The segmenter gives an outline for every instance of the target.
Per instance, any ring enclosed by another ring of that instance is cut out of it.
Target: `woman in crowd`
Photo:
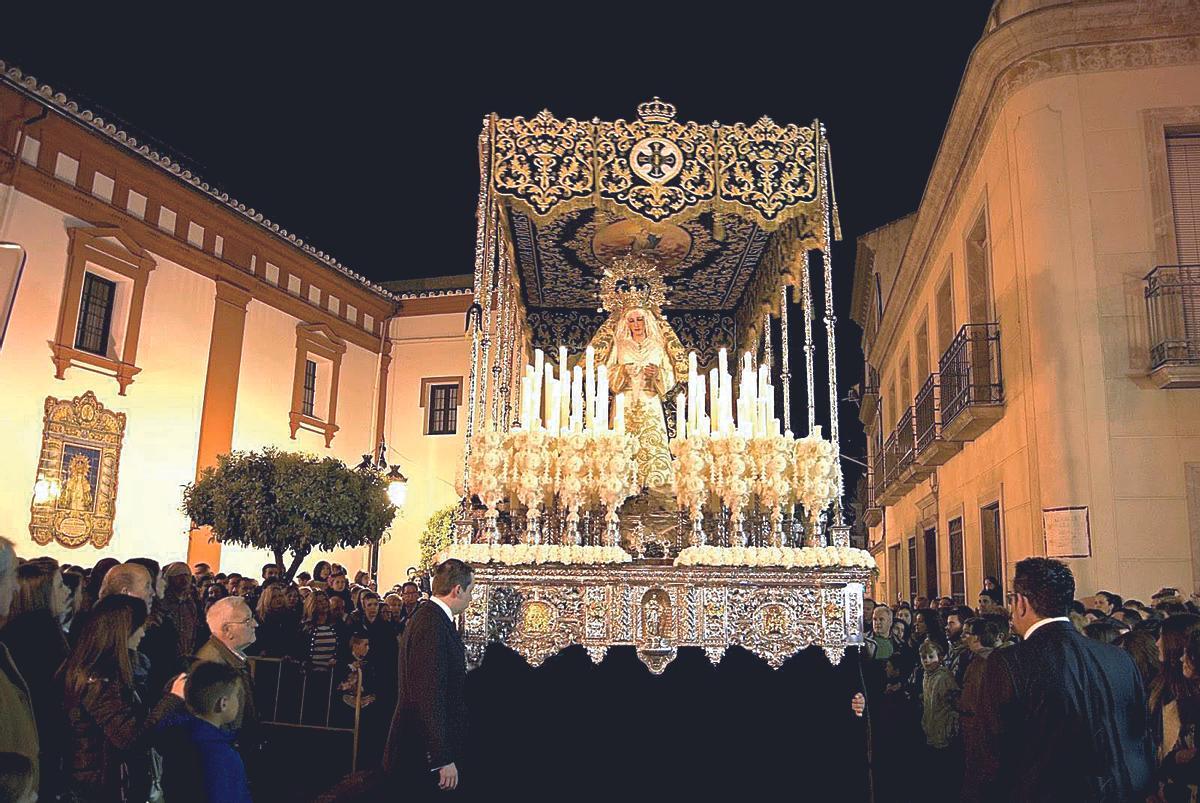
[[[291,615],[295,617],[295,622],[300,623],[303,619],[303,598],[301,594],[300,588],[294,583],[288,585],[285,591],[285,603],[287,608]]]
[[[311,581],[309,585],[315,590],[325,590],[328,586],[328,579],[331,572],[331,564],[327,561],[321,560],[316,563],[313,570]]]
[[[1168,802],[1197,800],[1197,786],[1200,782],[1200,759],[1197,755],[1197,726],[1200,721],[1200,629],[1191,629],[1180,661],[1182,678],[1189,688],[1189,693],[1179,698],[1179,733],[1173,746],[1163,758],[1160,767],[1161,797]]]
[[[331,574],[329,580],[327,594],[331,598],[336,596],[342,598],[345,607],[344,610],[348,613],[354,610],[353,598],[349,589],[347,577],[343,574]]]
[[[277,583],[273,583],[264,588],[258,602],[256,615],[260,623],[256,631],[255,641],[251,649],[255,655],[274,658],[292,657],[297,658],[303,657],[304,653],[301,640],[301,624],[299,619],[288,606],[288,590]]]
[[[1117,642],[1132,658],[1137,668],[1148,698],[1155,679],[1159,672],[1159,663],[1157,646],[1154,636],[1146,629],[1136,629],[1121,635]]]
[[[1158,644],[1161,669],[1150,690],[1149,701],[1152,735],[1158,749],[1158,758],[1162,758],[1176,745],[1181,729],[1180,707],[1188,704],[1195,691],[1195,687],[1183,674],[1182,659],[1191,633],[1200,628],[1200,616],[1192,614],[1178,614],[1165,619],[1162,623]]]
[[[310,666],[318,670],[327,671],[333,667],[341,651],[341,629],[331,620],[329,596],[323,591],[315,590],[305,602],[304,638],[307,649],[306,658]]]
[[[171,692],[150,709],[135,694],[130,656],[143,637],[147,613],[143,601],[117,593],[97,602],[81,631],[79,641],[58,673],[61,697],[67,718],[66,777],[75,801],[147,800],[152,776],[147,735],[161,718],[181,707],[185,677],[181,675],[172,683]]]
[[[70,651],[62,626],[67,609],[67,590],[56,562],[49,558],[39,558],[20,565],[17,570],[18,588],[10,609],[10,617],[0,633],[0,639],[7,647],[17,668],[27,684],[39,735],[40,799],[53,800],[57,787],[58,773],[53,770],[59,765],[62,738],[61,719],[53,679],[56,672]]]

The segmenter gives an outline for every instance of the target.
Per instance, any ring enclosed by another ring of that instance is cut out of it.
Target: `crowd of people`
[[[296,691],[295,723],[332,726],[335,708],[358,723],[360,766],[394,768],[453,790],[466,719],[462,644],[451,623],[471,602],[471,567],[448,560],[424,586],[415,576],[380,595],[368,576],[325,562],[289,580],[277,563],[264,565],[259,578],[211,572],[207,566],[103,559],[90,569],[16,556],[10,541],[0,543],[0,801],[265,801],[282,768],[271,760],[266,724],[282,722],[279,700]],[[948,597],[883,604],[865,599],[862,690],[851,699],[850,712],[865,722],[873,800],[1196,800],[1200,789],[1200,596],[1162,588],[1147,604],[1106,591],[1075,600],[1074,577],[1061,562],[1033,557],[1018,563],[1008,595],[989,577],[973,608]],[[433,715],[433,730],[396,729],[402,711],[411,723]]]
[[[1195,801],[1198,797],[1197,727],[1200,723],[1200,595],[1183,596],[1176,588],[1163,588],[1146,603],[1107,591],[1076,600],[1071,572],[1060,562],[1034,558],[1018,564],[1017,582],[1006,598],[996,578],[988,577],[973,609],[948,597],[883,604],[867,599],[864,606],[863,690],[851,700],[851,711],[868,722],[874,800],[914,800],[913,776],[922,777],[921,800],[1118,800]],[[1021,565],[1032,578],[1021,588]]]
[[[279,767],[271,762],[263,720],[284,720],[279,700],[296,691],[292,714],[298,723],[333,725],[358,719],[360,766],[380,762],[396,702],[399,635],[429,596],[428,579],[414,575],[381,595],[364,571],[351,579],[343,567],[323,561],[289,581],[280,565],[267,563],[258,578],[211,572],[208,566],[137,559],[122,563],[106,557],[90,568],[62,565],[49,558],[18,559],[10,542],[0,538],[0,797],[2,801],[242,801],[272,799],[265,787]],[[264,683],[272,684],[274,707],[265,718],[260,711]]]

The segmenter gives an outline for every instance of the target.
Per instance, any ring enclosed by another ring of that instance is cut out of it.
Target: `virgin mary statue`
[[[617,325],[607,362],[611,393],[625,393],[626,405],[625,418],[627,431],[639,437],[639,447],[636,457],[639,481],[644,487],[655,489],[671,482],[671,461],[664,415],[663,398],[675,384],[675,376],[664,338],[655,315],[645,308],[632,308],[624,312]]]

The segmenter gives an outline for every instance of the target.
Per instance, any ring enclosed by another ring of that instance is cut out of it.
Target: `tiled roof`
[[[201,192],[312,258],[339,272],[385,298],[396,300],[398,296],[386,288],[353,271],[331,255],[314,247],[268,218],[264,214],[214,187],[170,156],[146,144],[111,122],[87,109],[81,109],[79,104],[30,75],[0,59],[0,81],[10,86],[151,163],[161,170]]]

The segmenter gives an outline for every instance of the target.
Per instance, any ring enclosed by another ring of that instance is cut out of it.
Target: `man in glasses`
[[[1045,558],[1029,558],[1017,563],[1011,595],[1012,625],[1025,641],[990,654],[984,664],[982,686],[988,692],[979,700],[977,725],[983,742],[968,761],[964,799],[996,801],[1142,801],[1147,796],[1153,775],[1152,747],[1149,741],[1144,693],[1133,661],[1123,649],[1091,640],[1076,631],[1067,615],[1076,591],[1072,571],[1062,562]]]

